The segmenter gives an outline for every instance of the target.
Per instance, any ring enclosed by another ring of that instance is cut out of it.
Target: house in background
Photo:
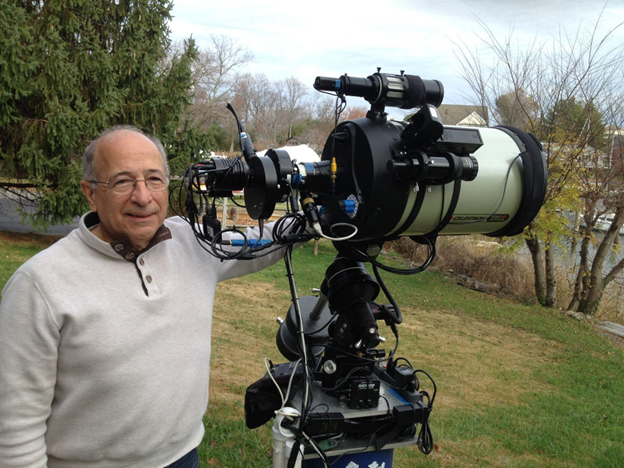
[[[301,136],[293,136],[289,138],[285,141],[285,146],[294,146],[305,145],[309,145],[310,143],[308,140]]]
[[[606,137],[608,142],[608,154],[610,167],[615,167],[617,172],[624,173],[624,129],[610,126],[610,127],[605,128]]]
[[[473,127],[487,127],[489,124],[488,109],[484,106],[458,105],[447,105],[443,104],[438,108],[442,122],[446,125],[475,126]]]

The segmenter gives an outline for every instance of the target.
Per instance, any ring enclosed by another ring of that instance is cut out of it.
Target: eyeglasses
[[[138,182],[144,182],[148,190],[152,192],[157,192],[166,190],[169,184],[169,179],[162,175],[155,174],[143,179],[138,180],[128,176],[119,176],[114,178],[107,182],[94,180],[87,180],[87,182],[107,185],[110,192],[116,195],[129,195],[134,191]]]

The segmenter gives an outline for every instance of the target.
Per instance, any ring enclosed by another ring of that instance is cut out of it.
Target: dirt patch
[[[61,237],[46,235],[41,235],[25,233],[17,233],[0,231],[0,242],[5,243],[25,243],[34,246],[44,248],[53,244],[61,238]]]
[[[615,345],[624,350],[624,338],[618,335],[609,332],[605,330],[599,329],[598,333],[599,333],[607,338],[615,344]]]
[[[275,346],[275,335],[279,329],[275,319],[279,316],[284,317],[290,303],[288,293],[277,289],[273,285],[265,283],[252,283],[241,280],[234,280],[219,284],[216,297],[213,322],[213,346],[211,362],[211,374],[210,397],[213,402],[243,402],[246,387],[262,377],[265,373],[264,358],[268,357],[275,363],[286,362]]]
[[[427,370],[437,382],[436,411],[448,412],[458,408],[469,408],[475,405],[496,405],[517,404],[539,392],[548,391],[541,379],[532,378],[537,369],[546,365],[557,366],[556,357],[559,345],[529,333],[499,325],[466,315],[441,311],[427,311],[404,307],[404,322],[399,328],[401,340],[397,355],[407,357],[414,367]],[[265,371],[263,360],[266,355],[276,364],[285,361],[276,348],[275,337],[278,327],[274,320],[278,316],[284,317],[290,304],[289,294],[266,283],[252,283],[236,280],[219,285],[213,327],[213,356],[211,364],[211,401],[238,402],[242,403],[246,387],[264,375]],[[423,386],[429,390],[432,386],[423,378]],[[382,328],[391,343],[391,332]]]
[[[401,327],[404,335],[411,335],[417,349],[410,349],[409,353],[421,352],[419,367],[444,370],[444,374],[435,376],[440,391],[438,396],[441,410],[448,411],[460,407],[464,408],[473,407],[475,403],[483,405],[519,404],[525,396],[546,390],[543,383],[538,385],[532,376],[537,369],[545,364],[553,364],[559,345],[534,335],[461,314],[436,311],[406,310],[404,314],[405,319]]]

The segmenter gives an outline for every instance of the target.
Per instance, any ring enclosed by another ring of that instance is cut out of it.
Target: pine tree
[[[186,41],[183,50],[166,61],[166,53],[170,45],[168,24],[172,2],[164,0],[1,0],[0,5],[0,188],[17,191],[20,196],[37,198],[37,212],[31,217],[35,223],[44,226],[50,222],[65,222],[87,209],[78,185],[81,178],[81,155],[89,141],[106,128],[118,124],[132,124],[160,138],[172,156],[186,158],[208,143],[207,137],[182,122],[180,116],[189,104],[192,86],[191,65],[199,53],[192,38]]]

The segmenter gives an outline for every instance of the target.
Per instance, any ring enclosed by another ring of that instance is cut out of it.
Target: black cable
[[[364,262],[368,262],[381,269],[388,272],[399,275],[412,275],[420,273],[426,270],[431,264],[435,258],[436,254],[435,242],[426,237],[423,237],[428,246],[429,252],[427,259],[419,267],[412,269],[401,269],[387,266],[379,262],[374,258],[369,256],[357,249],[357,248],[346,243],[341,244],[354,255],[357,260]]]
[[[303,327],[301,321],[302,319],[298,299],[294,277],[294,272],[292,266],[292,244],[286,248],[284,258],[291,295],[292,302],[295,309],[295,315],[297,331],[296,345],[299,350],[299,354],[303,360],[305,385],[304,394],[302,397],[302,408],[300,416],[301,421],[305,421],[312,399],[310,388],[312,376],[309,366],[307,348],[307,344],[305,340],[305,335],[302,329]]]
[[[355,144],[356,138],[351,134],[351,169],[354,186],[359,205],[363,205],[363,199],[362,195],[356,175],[356,169],[355,159],[356,149]],[[350,134],[352,132],[351,127],[347,127]]]
[[[301,216],[288,214],[278,221],[276,227],[272,241],[262,244],[257,238],[252,245],[241,230],[229,230],[241,236],[243,245],[240,249],[226,249],[222,246],[223,236],[228,230],[210,233],[206,229],[202,230],[198,229],[201,224],[199,217],[203,210],[204,202],[211,190],[217,189],[235,167],[243,163],[241,157],[239,155],[224,167],[217,168],[209,165],[206,161],[189,166],[184,173],[182,185],[179,189],[179,202],[178,209],[173,210],[189,223],[194,234],[202,248],[220,260],[228,260],[232,259],[249,260],[273,253],[284,246],[309,240],[312,236],[305,234],[306,227],[305,220]],[[213,197],[211,212],[216,212],[216,197]],[[185,210],[182,207],[182,197],[186,188]],[[260,225],[260,240],[263,235],[263,229]],[[216,186],[211,187],[211,181],[217,181]],[[196,203],[195,195],[199,195]]]
[[[234,228],[226,229],[216,233],[211,242],[211,247],[213,252],[216,257],[224,259],[239,259],[243,257],[249,250],[248,245],[248,240],[244,232]],[[223,234],[228,232],[239,233],[243,238],[243,246],[236,252],[229,252],[223,248],[222,240]]]
[[[393,358],[396,353],[398,349],[399,343],[399,338],[398,329],[395,333],[393,329],[393,333],[395,337],[395,345],[394,349],[390,352],[387,358],[384,358],[384,361],[388,361],[388,362]]]
[[[433,395],[428,403],[428,407],[432,408],[437,392],[437,387],[434,380],[433,379],[430,374],[423,370],[419,369],[418,370],[414,370],[414,373],[422,373],[426,375],[429,379],[434,387],[434,391]],[[410,362],[406,360],[408,363]]]
[[[435,446],[432,432],[430,426],[429,421],[427,421],[421,425],[421,429],[418,436],[417,440],[417,444],[421,452],[425,454],[430,454],[433,450]]]
[[[371,436],[366,444],[362,450],[362,448],[358,448],[358,449],[350,452],[346,452],[342,454],[335,460],[334,460],[330,466],[334,464],[341,458],[346,455],[349,455],[357,453],[365,452],[372,444],[375,437],[379,431],[386,428],[389,424],[385,424],[376,429],[375,431],[371,433]]]
[[[296,462],[299,454],[299,451],[301,443],[297,437],[292,447],[290,456],[288,460],[287,467],[288,468],[294,468]]]
[[[334,118],[334,127],[332,131],[332,141],[330,158],[331,162],[335,160],[335,147],[336,141],[337,129],[339,122],[340,116],[346,107],[347,104],[345,95],[339,93],[335,93],[336,99],[335,103]],[[332,179],[331,194],[334,195],[336,187]]]
[[[311,236],[305,233],[306,226],[303,218],[297,214],[288,214],[278,220],[274,234],[274,239],[270,242],[263,244],[259,241],[263,238],[263,221],[259,221],[260,229],[260,239],[255,239],[255,243],[251,245],[244,232],[237,229],[223,230],[211,236],[208,232],[203,232],[197,228],[200,224],[199,214],[203,212],[203,201],[206,197],[208,189],[202,189],[200,177],[211,175],[215,178],[218,173],[228,174],[236,164],[242,164],[239,157],[226,167],[218,169],[206,168],[205,164],[196,164],[189,167],[185,172],[182,185],[179,189],[180,204],[175,212],[188,222],[200,246],[210,254],[221,260],[237,259],[242,260],[249,260],[270,254],[288,245],[309,240]],[[222,243],[225,232],[234,232],[242,237],[243,246],[239,249],[226,249]],[[186,209],[182,210],[181,199],[186,188]],[[197,193],[199,200],[199,207],[194,197]],[[213,197],[213,208],[217,200]]]
[[[330,406],[325,403],[320,403],[314,407],[310,409],[310,413],[314,411],[317,413],[320,414],[326,414],[328,413],[330,408],[328,407]],[[315,410],[320,407],[323,407],[323,405],[326,409],[324,413],[318,413],[318,411],[316,411]]]
[[[413,367],[409,360],[403,357],[400,357],[395,360],[395,364],[401,361],[405,361],[407,363],[407,367],[408,367],[411,369],[413,369]]]
[[[391,318],[396,325],[402,323],[402,316],[401,311],[398,305],[395,301],[392,295],[389,290],[386,286],[379,272],[378,266],[375,264],[373,264],[373,271],[376,279],[382,290],[392,306],[394,308],[395,314],[390,314]]]

